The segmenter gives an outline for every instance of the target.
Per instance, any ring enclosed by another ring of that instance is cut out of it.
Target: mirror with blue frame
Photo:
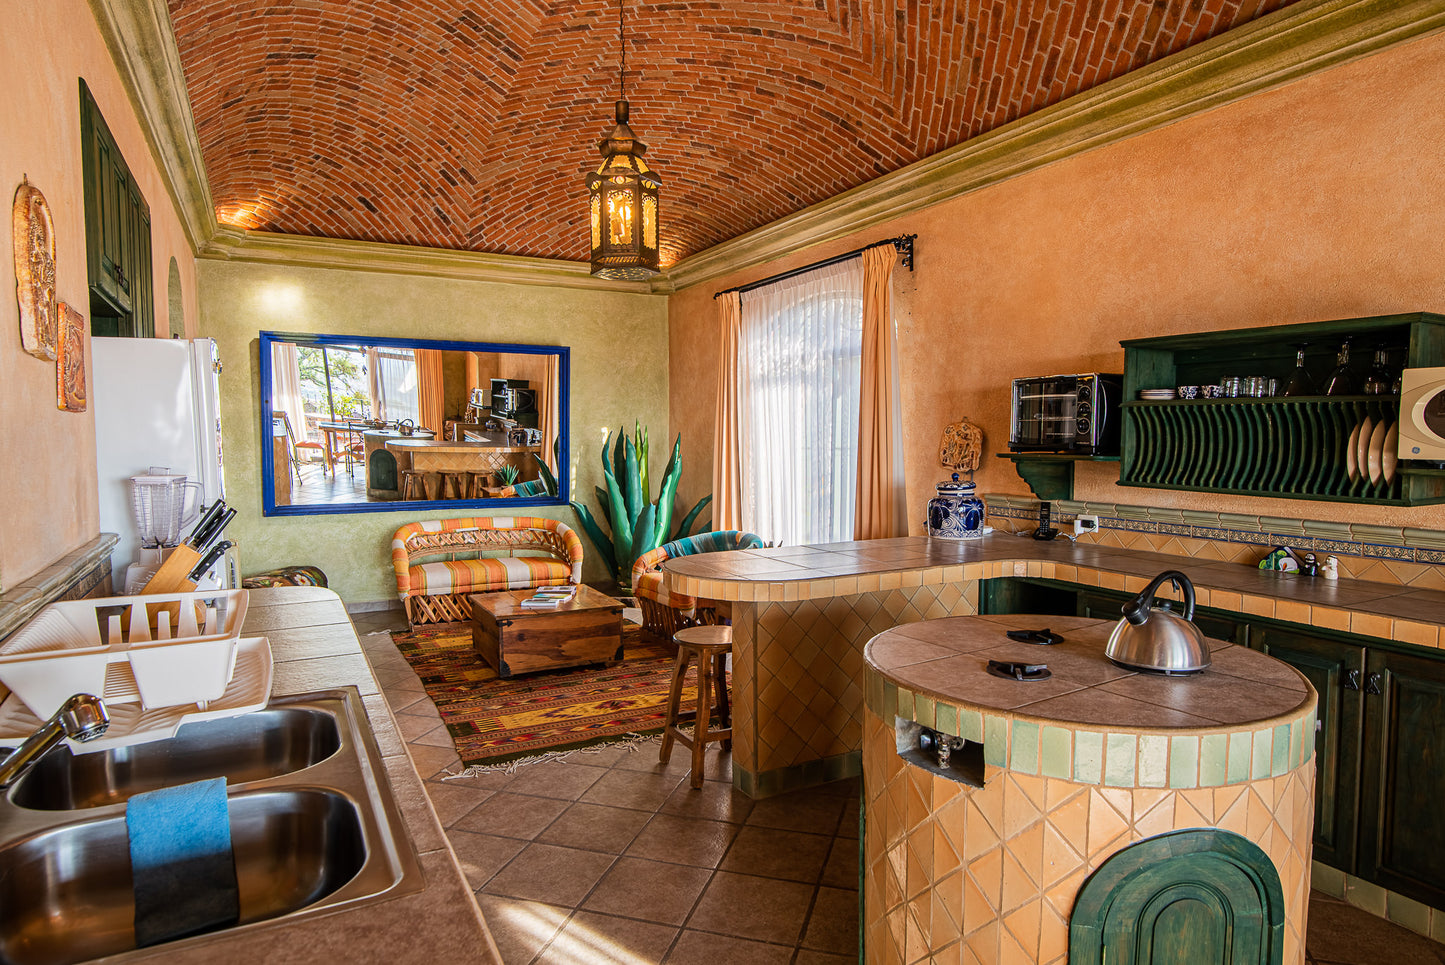
[[[497,510],[566,503],[567,459],[569,351],[567,347],[293,333],[261,332],[259,350],[263,426],[270,426],[270,444],[262,447],[263,503],[266,516],[449,507]]]

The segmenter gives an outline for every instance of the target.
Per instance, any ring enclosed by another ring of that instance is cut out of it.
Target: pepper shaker
[[[1313,553],[1306,553],[1300,568],[1301,576],[1316,577],[1320,576],[1320,568],[1315,556]]]

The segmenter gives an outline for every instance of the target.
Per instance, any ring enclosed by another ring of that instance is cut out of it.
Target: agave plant
[[[629,590],[633,563],[640,556],[671,540],[687,536],[702,510],[713,499],[710,494],[704,497],[689,511],[675,530],[671,528],[677,487],[681,473],[680,434],[676,441],[660,485],[656,502],[651,500],[648,472],[648,441],[646,428],[635,426],[636,441],[618,429],[609,461],[606,438],[600,451],[605,486],[595,488],[601,516],[610,528],[610,539],[588,508],[576,502],[571,504],[577,513],[584,531],[601,554],[613,578],[625,592]]]
[[[503,485],[510,486],[515,484],[520,474],[519,469],[513,465],[504,465],[498,469],[497,474]]]

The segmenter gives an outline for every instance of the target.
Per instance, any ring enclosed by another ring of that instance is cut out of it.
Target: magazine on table
[[[533,596],[521,601],[520,606],[531,609],[556,609],[563,603],[572,600],[576,594],[576,585],[567,585],[565,586],[552,586],[539,588],[534,592]]]

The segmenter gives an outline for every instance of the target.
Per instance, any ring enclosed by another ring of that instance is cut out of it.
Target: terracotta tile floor
[[[443,782],[442,777],[461,768],[451,742],[419,680],[385,635],[371,633],[406,626],[398,611],[353,614],[359,636],[506,965],[641,965],[660,962],[702,965],[819,965],[857,961],[858,781],[849,781],[756,803],[731,789],[730,756],[710,745],[704,787],[694,792],[687,784],[687,749],[676,749],[668,766],[659,765],[655,742],[631,751],[615,747],[478,778]],[[1316,892],[1310,900],[1309,965],[1445,965],[1445,946]]]

